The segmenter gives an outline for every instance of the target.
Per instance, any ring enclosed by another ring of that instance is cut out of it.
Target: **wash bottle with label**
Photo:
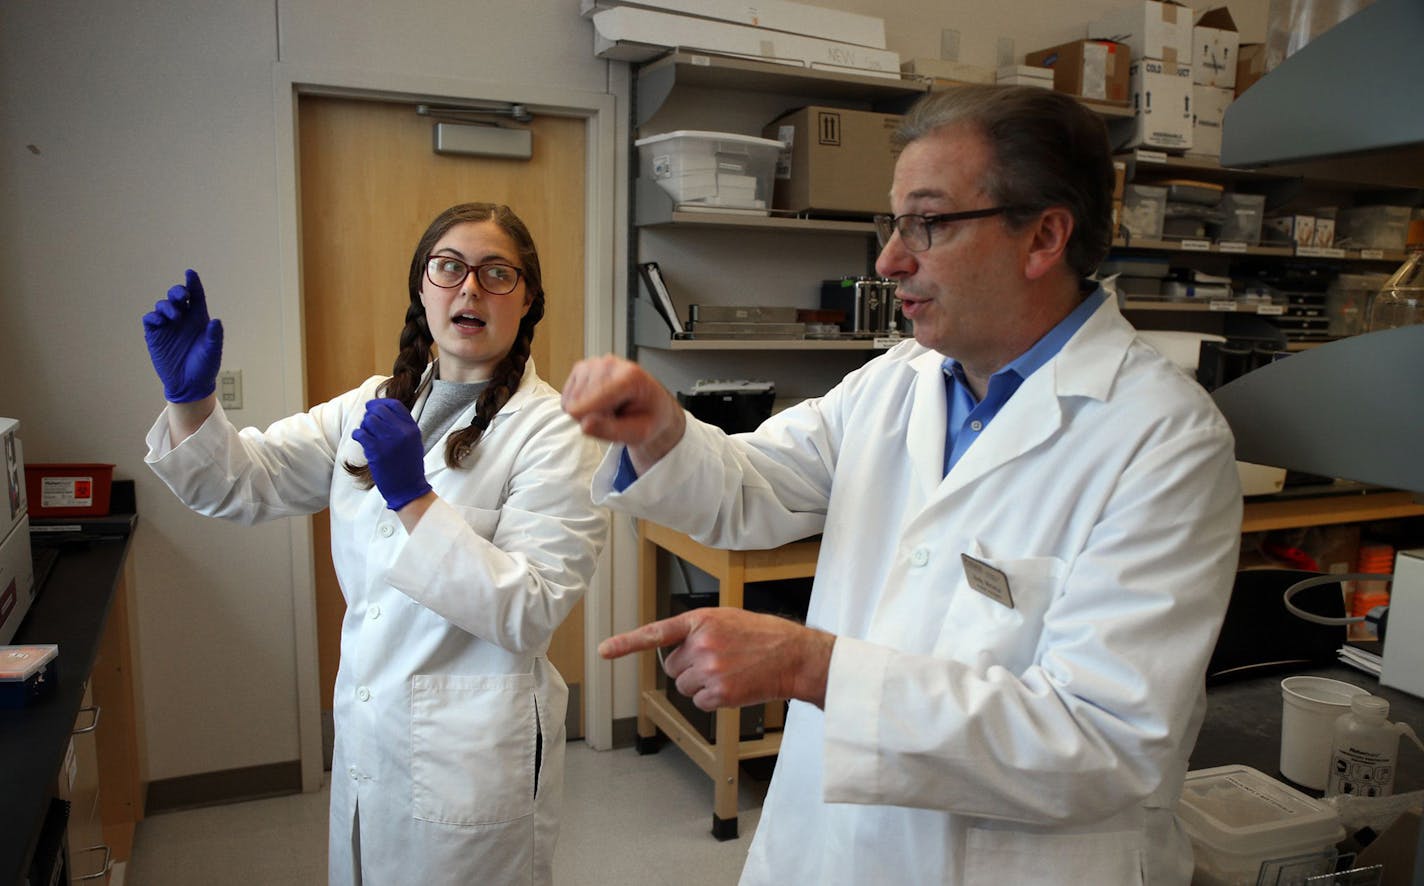
[[[1362,693],[1351,698],[1351,712],[1338,716],[1335,725],[1326,795],[1350,794],[1368,797],[1381,797],[1392,794],[1400,736],[1406,734],[1424,751],[1424,744],[1408,724],[1388,722],[1389,703],[1386,699]]]

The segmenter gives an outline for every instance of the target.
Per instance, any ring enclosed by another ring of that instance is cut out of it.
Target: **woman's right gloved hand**
[[[186,271],[186,285],[174,285],[143,319],[145,337],[153,364],[164,386],[166,400],[173,403],[185,403],[203,400],[214,393],[221,360],[223,333],[221,321],[209,318],[203,286],[197,273],[191,269]]]

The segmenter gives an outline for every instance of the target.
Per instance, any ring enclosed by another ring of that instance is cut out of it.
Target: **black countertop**
[[[1283,710],[1281,679],[1298,674],[1320,676],[1355,685],[1390,702],[1390,721],[1407,723],[1424,737],[1424,699],[1381,685],[1376,677],[1341,663],[1239,679],[1208,688],[1208,711],[1190,762],[1190,769],[1197,770],[1232,764],[1243,764],[1291,785],[1309,796],[1320,797],[1322,792],[1294,784],[1281,774],[1279,767],[1280,738]],[[1394,787],[1395,794],[1424,789],[1424,753],[1406,738],[1400,744]]]
[[[20,883],[25,878],[80,707],[85,683],[92,670],[132,535],[113,540],[65,542],[51,572],[12,641],[11,645],[58,644],[58,683],[52,695],[23,709],[0,709],[0,826],[0,884]],[[135,518],[129,517],[130,533]]]

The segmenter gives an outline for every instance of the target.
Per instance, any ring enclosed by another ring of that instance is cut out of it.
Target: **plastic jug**
[[[1326,795],[1349,794],[1370,797],[1383,797],[1392,793],[1397,763],[1399,738],[1406,733],[1424,751],[1424,745],[1408,724],[1388,722],[1389,702],[1385,699],[1363,693],[1350,699],[1351,712],[1338,716],[1335,725]]]
[[[1405,262],[1388,280],[1371,302],[1367,331],[1374,331],[1424,323],[1424,250],[1414,251]]]

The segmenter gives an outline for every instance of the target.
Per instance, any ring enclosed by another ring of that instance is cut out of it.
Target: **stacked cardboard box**
[[[891,136],[902,119],[899,115],[809,105],[786,114],[766,125],[763,136],[786,144],[776,164],[773,206],[781,210],[849,215],[868,215],[890,212],[889,194],[897,153],[891,145]]]
[[[1053,69],[1053,89],[1090,100],[1125,105],[1129,102],[1130,74],[1129,70],[1130,58],[1128,46],[1108,40],[1079,40],[1027,54],[1024,59],[1027,65]]]
[[[1223,7],[1207,11],[1199,18],[1194,29],[1194,76],[1192,154],[1220,157],[1222,124],[1227,106],[1234,100],[1237,77],[1237,62],[1239,51],[1239,34],[1228,10]]]
[[[1131,4],[1110,11],[1088,28],[1088,38],[1116,41],[1127,45],[1131,53],[1130,81],[1131,101],[1136,114],[1127,133],[1116,133],[1120,148],[1145,147],[1184,151],[1192,147],[1192,125],[1194,26],[1191,8],[1166,0],[1135,0]]]

